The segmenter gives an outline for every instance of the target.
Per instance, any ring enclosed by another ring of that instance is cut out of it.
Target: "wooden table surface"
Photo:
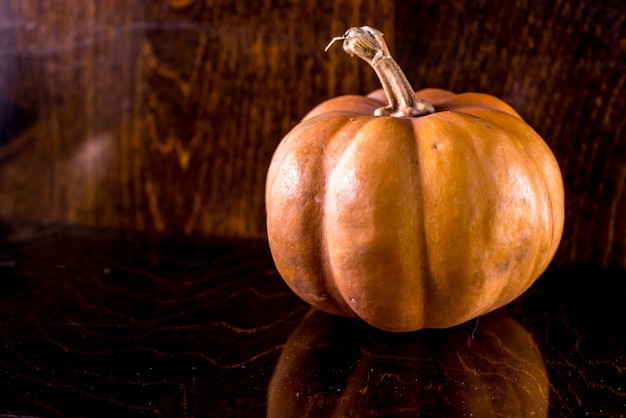
[[[203,239],[52,224],[17,223],[0,222],[0,413],[4,416],[188,416],[297,417],[308,416],[488,416],[621,417],[626,409],[626,361],[623,344],[626,333],[626,286],[621,272],[552,268],[520,299],[493,313],[450,329],[398,334],[380,332],[355,319],[340,318],[312,310],[289,290],[276,272],[265,240],[245,239]],[[592,276],[600,285],[589,285]]]

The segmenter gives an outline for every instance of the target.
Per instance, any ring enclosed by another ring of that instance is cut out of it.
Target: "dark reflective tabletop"
[[[575,266],[554,266],[522,297],[498,311],[451,329],[392,334],[376,330],[355,319],[336,317],[311,309],[290,292],[276,272],[265,240],[203,239],[7,221],[0,224],[0,414],[11,416],[243,416],[247,417],[408,416],[446,417],[465,416],[564,416],[621,417],[626,411],[626,364],[624,344],[626,311],[626,273]]]

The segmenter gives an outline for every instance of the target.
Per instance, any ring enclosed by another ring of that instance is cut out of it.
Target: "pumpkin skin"
[[[367,96],[340,96],[314,107],[281,141],[271,161],[266,182],[267,229],[269,245],[277,270],[292,290],[309,304],[328,312],[346,316],[358,316],[373,326],[388,331],[406,331],[453,326],[507,304],[528,289],[546,268],[556,252],[563,231],[564,211],[564,191],[559,166],[545,142],[510,106],[495,97],[477,93],[454,94],[437,88],[418,91],[417,95],[435,106],[436,112],[422,117],[373,116],[375,109],[386,103],[381,89]]]

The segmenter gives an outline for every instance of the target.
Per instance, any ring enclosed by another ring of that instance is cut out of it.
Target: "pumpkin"
[[[430,417],[473,416],[548,417],[550,385],[543,358],[531,334],[502,309],[480,318],[450,329],[398,334],[374,332],[351,318],[339,318],[311,308],[285,343],[275,367],[268,389],[268,417],[346,417],[385,416],[426,416]]]
[[[455,94],[441,89],[426,89],[414,93],[396,62],[391,57],[380,32],[370,27],[350,28],[342,38],[345,51],[366,60],[380,77],[383,88],[366,96],[350,95],[333,98],[312,109],[280,142],[272,158],[266,181],[266,217],[269,246],[278,272],[293,291],[311,305],[334,314],[360,317],[374,327],[389,331],[410,331],[426,328],[447,328],[506,305],[527,290],[549,265],[561,240],[564,218],[564,190],[558,163],[546,143],[510,106],[494,96],[478,93]]]

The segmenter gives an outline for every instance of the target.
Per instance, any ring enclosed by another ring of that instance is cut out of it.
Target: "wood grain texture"
[[[2,150],[0,216],[59,219],[69,222],[140,229],[173,230],[223,235],[256,236],[264,235],[263,190],[268,161],[281,135],[326,93],[358,89],[364,78],[374,88],[374,75],[338,54],[328,56],[322,51],[330,36],[375,15],[374,24],[392,33],[393,14],[390,6],[377,7],[352,1],[301,4],[297,2],[259,2],[244,6],[230,1],[202,2],[134,2],[89,0],[56,2],[30,1],[4,2],[2,59],[4,111],[20,112],[33,120],[5,141]],[[329,23],[325,16],[347,16]]]
[[[514,106],[552,147],[563,171],[566,189],[566,230],[556,262],[626,267],[626,136],[624,132],[626,101],[626,19],[621,1],[522,0],[513,2],[469,1],[372,2],[360,0],[287,1],[244,3],[221,0],[171,0],[127,2],[120,0],[11,0],[0,2],[0,217],[61,220],[66,222],[141,230],[182,231],[187,234],[256,237],[265,236],[263,191],[266,169],[278,141],[316,103],[339,94],[365,93],[379,86],[373,72],[357,59],[349,59],[339,48],[323,53],[327,41],[351,26],[367,24],[383,30],[392,52],[416,88],[437,87],[458,91],[482,91],[499,96]]]
[[[0,223],[0,367],[0,415],[55,417],[70,416],[181,417],[224,416],[264,416],[267,385],[285,339],[308,308],[281,282],[273,268],[264,240],[205,240],[198,246],[184,237],[115,233],[101,229],[69,228],[52,225],[8,225]]]
[[[265,240],[206,238],[148,232],[114,231],[100,228],[0,221],[0,414],[6,416],[240,417],[282,416],[352,416],[375,416],[392,413],[396,416],[490,416],[499,412],[503,416],[563,416],[618,417],[624,413],[626,372],[623,338],[626,333],[626,289],[623,271],[578,268],[553,268],[520,298],[495,313],[446,330],[424,330],[414,333],[392,334],[373,329],[360,320],[315,313],[289,290],[276,272]]]

